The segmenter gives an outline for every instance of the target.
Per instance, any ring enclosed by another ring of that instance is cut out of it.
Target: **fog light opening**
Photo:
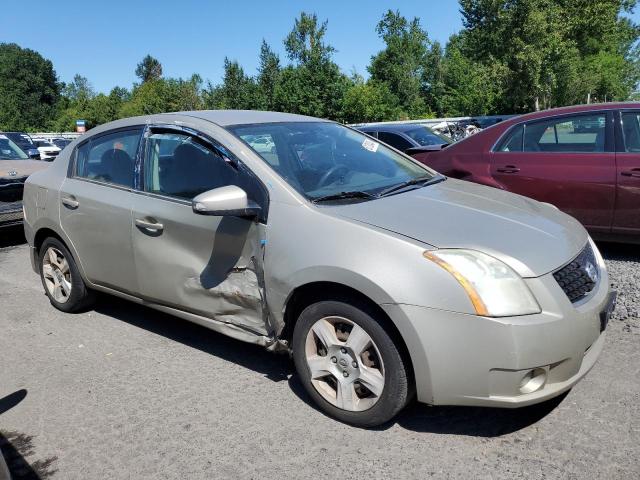
[[[532,393],[540,389],[545,385],[547,374],[545,369],[541,368],[536,368],[527,372],[522,379],[520,383],[519,389],[521,393],[525,394]]]

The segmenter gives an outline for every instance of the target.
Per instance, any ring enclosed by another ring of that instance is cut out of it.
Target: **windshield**
[[[306,197],[312,200],[348,192],[365,192],[370,198],[394,186],[416,179],[433,179],[437,174],[408,159],[361,133],[338,124],[326,122],[293,122],[234,126],[227,128],[246,143],[295,189]]]
[[[450,144],[451,140],[447,137],[443,135],[440,135],[434,132],[427,127],[421,125],[420,127],[403,132],[422,146],[428,146],[446,144]]]
[[[0,159],[9,160],[28,159],[28,155],[24,152],[12,141],[4,135],[0,135]]]
[[[22,146],[26,148],[36,148],[28,134],[20,133],[6,133],[8,134],[3,134],[11,140],[16,144]]]

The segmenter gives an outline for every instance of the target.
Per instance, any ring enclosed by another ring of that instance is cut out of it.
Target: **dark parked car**
[[[40,153],[37,147],[31,138],[27,133],[23,132],[0,132],[8,138],[22,150],[26,153],[29,158],[40,160]]]
[[[44,162],[36,161],[29,159],[26,153],[22,151],[19,147],[4,134],[0,134],[0,228],[2,227],[21,224],[23,220],[23,213],[22,202],[24,186],[24,182],[30,174],[46,167]]]
[[[62,150],[63,149],[69,144],[73,141],[72,140],[64,138],[55,138],[51,140],[53,144]]]
[[[413,156],[417,154],[436,150],[440,150],[453,142],[449,137],[436,133],[424,125],[416,124],[403,124],[381,123],[354,127],[359,130],[401,151]]]
[[[506,120],[516,117],[516,115],[505,115],[501,116],[487,116],[475,117],[470,120],[472,122],[480,128],[484,129]]]
[[[640,103],[611,103],[567,107],[528,114],[504,121],[441,151],[418,154],[415,158],[446,175],[510,191],[552,204],[581,221],[595,237],[617,241],[640,241]]]

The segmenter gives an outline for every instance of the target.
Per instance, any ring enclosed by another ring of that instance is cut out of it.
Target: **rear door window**
[[[622,128],[624,143],[625,152],[631,152],[635,153],[640,152],[640,112],[636,111],[631,112],[622,112],[621,116],[622,122]]]
[[[134,175],[134,164],[141,136],[142,129],[133,129],[100,136],[92,139],[78,148],[76,159],[76,177],[85,178],[106,183],[132,188]]]
[[[523,146],[525,152],[546,152],[575,153],[604,152],[606,136],[606,112],[597,114],[568,116],[532,122],[525,125]]]

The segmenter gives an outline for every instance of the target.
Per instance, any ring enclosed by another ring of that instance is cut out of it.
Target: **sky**
[[[137,64],[147,53],[161,60],[164,76],[186,78],[197,72],[205,79],[218,84],[222,79],[224,56],[238,61],[250,75],[255,74],[261,42],[264,38],[286,63],[283,41],[300,12],[317,13],[320,20],[329,20],[326,41],[337,49],[334,59],[346,74],[354,70],[365,76],[370,57],[384,47],[374,27],[388,8],[398,9],[406,18],[418,17],[431,38],[444,42],[462,27],[457,0],[406,0],[382,2],[377,0],[298,0],[230,0],[224,1],[168,0],[113,0],[98,2],[54,2],[43,0],[3,0],[0,42],[11,42],[37,51],[52,62],[60,80],[70,82],[76,73],[87,77],[96,91],[107,93],[115,86],[130,87],[136,79],[134,71]]]
[[[60,80],[70,82],[76,73],[87,77],[96,91],[107,93],[115,86],[130,87],[137,80],[134,73],[136,65],[148,53],[160,60],[165,76],[189,78],[194,72],[216,84],[221,81],[225,56],[240,63],[248,74],[255,75],[261,41],[263,37],[286,63],[283,41],[301,11],[317,14],[320,20],[329,20],[326,41],[337,49],[334,59],[345,73],[357,72],[366,77],[371,56],[384,47],[374,30],[386,9],[397,9],[407,18],[418,17],[431,38],[445,44],[450,35],[462,29],[458,0],[399,0],[383,2],[379,0],[229,0],[225,1],[201,0],[116,0],[98,1],[3,0],[0,42],[12,42],[37,51],[52,62]],[[636,22],[640,22],[640,13],[631,15]]]

